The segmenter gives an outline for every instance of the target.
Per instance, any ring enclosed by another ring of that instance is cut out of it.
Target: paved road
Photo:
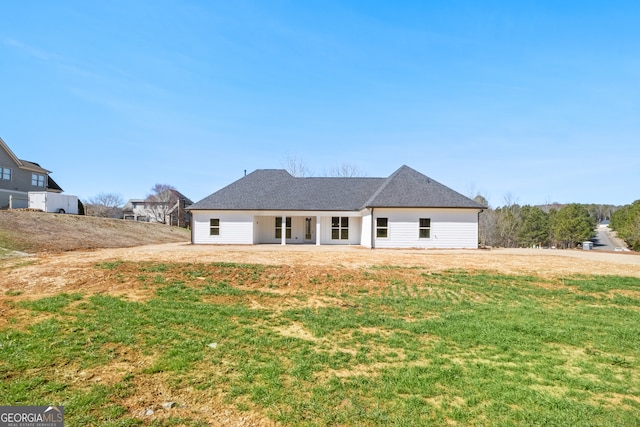
[[[616,248],[619,248],[623,245],[619,242],[615,242],[610,236],[608,227],[598,227],[596,236],[593,240],[594,244],[593,249],[596,250],[603,250],[612,251]]]

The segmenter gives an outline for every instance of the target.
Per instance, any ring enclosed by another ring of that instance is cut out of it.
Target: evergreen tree
[[[635,251],[640,251],[640,200],[637,200],[630,205],[627,205],[619,209],[611,215],[611,220],[610,227],[617,231],[618,236],[626,241],[630,248],[631,248]]]
[[[522,220],[517,234],[518,246],[522,247],[543,246],[549,245],[550,231],[548,214],[538,207],[526,205],[522,207],[520,212]]]
[[[576,204],[569,204],[561,209],[555,216],[552,228],[553,236],[554,240],[561,246],[567,248],[574,247],[581,242],[592,238],[595,234],[595,228],[596,224],[595,220],[584,205]]]

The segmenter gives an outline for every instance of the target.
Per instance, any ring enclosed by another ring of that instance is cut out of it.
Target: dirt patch
[[[308,341],[319,341],[316,337],[299,323],[293,323],[290,325],[281,327],[276,329],[278,333],[286,337],[296,338]]]
[[[432,251],[428,250],[369,250],[358,247],[261,245],[255,246],[201,246],[184,243],[170,243],[126,248],[102,249],[54,253],[42,253],[26,258],[13,258],[0,260],[0,293],[20,292],[24,295],[34,297],[60,292],[86,291],[91,293],[128,294],[134,298],[142,298],[148,292],[136,282],[124,281],[110,270],[95,268],[98,264],[128,261],[139,262],[195,264],[227,263],[234,264],[258,264],[274,266],[269,291],[283,293],[320,288],[326,292],[340,292],[353,287],[367,287],[370,281],[362,272],[364,268],[373,268],[369,274],[384,275],[390,266],[411,267],[413,277],[417,272],[428,273],[456,270],[472,272],[491,272],[513,275],[524,275],[552,278],[564,277],[578,274],[617,275],[640,277],[640,256],[631,256],[619,253],[571,250],[566,251],[509,249]],[[242,286],[252,286],[250,277],[242,277]],[[157,272],[139,273],[153,278]],[[238,278],[229,275],[229,281],[238,282]],[[320,306],[331,301],[318,301]],[[396,279],[401,271],[395,271]]]
[[[133,380],[135,391],[131,396],[123,400],[123,405],[128,408],[130,415],[143,420],[147,423],[155,422],[157,423],[170,418],[181,417],[205,421],[208,425],[216,427],[230,426],[243,427],[274,426],[278,424],[256,413],[249,411],[240,412],[228,404],[223,403],[223,397],[216,392],[205,393],[201,390],[196,390],[190,387],[177,389],[169,385],[170,377],[166,374],[160,373],[152,375],[135,376]]]
[[[7,248],[17,251],[23,251],[31,253],[58,252],[82,249],[127,247],[158,243],[179,242],[189,241],[191,235],[185,229],[158,224],[77,215],[48,213],[20,210],[0,211],[0,248]],[[0,259],[4,255],[0,251]]]

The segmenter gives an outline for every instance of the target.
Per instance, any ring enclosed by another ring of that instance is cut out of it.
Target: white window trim
[[[418,238],[424,240],[432,239],[431,238],[431,233],[432,227],[431,222],[431,218],[419,218],[418,223],[419,229]],[[420,225],[420,221],[424,219],[429,221],[429,226],[427,227],[423,227]],[[427,230],[428,232],[428,237],[423,237],[420,235],[422,230]]]
[[[376,233],[376,239],[389,239],[389,219],[386,217],[379,217],[377,218],[376,219],[376,225],[375,229]],[[386,219],[388,225],[384,226],[379,226],[377,221],[381,219]],[[382,229],[386,230],[386,236],[379,236],[378,234],[378,230],[382,230]]]
[[[209,235],[212,236],[220,236],[220,219],[218,218],[210,218],[209,223]],[[218,221],[217,225],[212,225],[212,221],[214,220],[216,220]],[[217,230],[217,234],[215,234],[214,235],[213,230]]]

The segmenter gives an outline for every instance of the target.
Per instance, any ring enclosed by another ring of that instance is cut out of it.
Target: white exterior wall
[[[305,243],[310,244],[317,243],[318,238],[321,245],[359,245],[371,248],[371,238],[375,233],[376,218],[383,217],[388,218],[388,238],[374,238],[374,248],[478,248],[478,209],[419,209],[375,208],[372,215],[370,210],[358,212],[307,212],[303,211],[287,212],[249,211],[192,211],[192,244],[279,244],[283,241],[275,236],[275,218],[285,216],[292,217],[292,231],[291,238],[286,240],[287,244]],[[332,216],[349,216],[349,240],[331,240],[331,220]],[[419,218],[431,218],[430,239],[419,239]],[[220,218],[220,236],[210,236],[210,218]],[[305,218],[312,218],[312,240],[304,240]],[[316,223],[319,219],[321,228],[320,236],[316,235]]]
[[[249,212],[239,211],[192,211],[192,243],[197,244],[253,244],[253,214]],[[220,219],[220,235],[210,236],[210,218],[216,218]]]
[[[316,225],[319,218],[321,226],[320,244],[325,245],[359,245],[361,238],[361,228],[362,220],[359,213],[355,212],[297,211],[292,211],[288,212],[253,212],[255,216],[254,221],[256,233],[255,243],[268,243],[277,244],[281,243],[281,239],[275,237],[275,217],[292,217],[291,238],[286,239],[286,244],[317,243],[318,239]],[[331,240],[331,220],[332,216],[349,217],[349,240]],[[305,218],[312,218],[312,240],[305,240]]]
[[[321,218],[321,232],[320,245],[360,245],[361,241],[362,227],[362,219],[359,212],[339,212],[327,213],[325,212]],[[333,216],[344,217],[349,217],[349,240],[332,240],[332,226],[331,222]]]
[[[281,239],[275,239],[275,216],[254,216],[254,226],[255,234],[254,243],[281,243]]]
[[[478,248],[478,209],[401,209],[375,208],[373,216],[375,234],[376,217],[388,218],[388,238],[375,238],[375,248],[440,248],[444,249],[461,248]],[[419,218],[431,218],[430,239],[419,239]]]
[[[152,212],[148,211],[145,207],[145,202],[132,202],[133,207],[132,210],[134,218],[132,219],[138,221],[155,222],[155,218],[153,216]]]
[[[293,217],[289,214],[282,214],[284,215],[255,216],[254,220],[256,235],[253,243],[276,244],[280,244],[283,240],[280,238],[276,238],[275,233],[275,217],[292,217],[292,236],[290,239],[286,239],[286,243],[302,242],[302,237],[300,236],[302,232],[299,228],[301,227],[298,220],[298,217]],[[286,233],[286,226],[283,225],[283,233]]]
[[[359,212],[339,212],[291,211],[287,212],[259,211],[204,211],[194,210],[192,214],[192,243],[197,244],[281,244],[282,240],[275,237],[275,217],[292,217],[292,223],[291,238],[286,239],[286,244],[315,244],[320,238],[320,244],[349,245],[359,245],[361,241],[362,227],[362,219]],[[349,216],[349,240],[331,240],[331,220],[333,216]],[[220,236],[210,236],[210,218],[220,218]],[[305,239],[305,218],[312,218],[312,240]],[[319,219],[321,226],[321,236],[317,236],[317,223]]]
[[[368,208],[367,210],[361,211],[362,218],[361,231],[361,246],[368,248],[371,248],[372,243],[371,239],[372,233],[372,217],[371,212]]]
[[[254,216],[254,221],[256,234],[254,243],[279,244],[283,240],[275,237],[275,218],[291,217],[291,238],[286,239],[286,244],[290,244],[315,243],[316,226],[316,215],[312,215],[308,213],[284,213],[283,211],[282,215],[269,214],[269,216],[259,215]],[[311,218],[311,227],[312,239],[305,239],[305,234],[306,218]]]

